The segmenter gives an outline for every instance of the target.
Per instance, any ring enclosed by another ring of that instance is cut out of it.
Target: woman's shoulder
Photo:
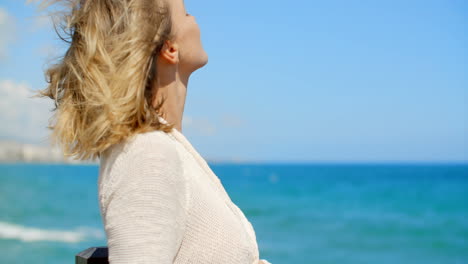
[[[127,140],[114,146],[101,162],[101,166],[99,178],[99,194],[101,207],[104,213],[104,215],[111,200],[120,197],[132,195],[136,199],[140,199],[142,193],[147,192],[147,195],[154,195],[156,190],[160,190],[165,193],[171,187],[177,194],[177,199],[180,199],[188,207],[189,201],[188,186],[184,172],[185,170],[177,148],[170,136],[162,131],[153,131],[138,134]],[[126,201],[132,200],[127,197]]]
[[[105,154],[101,156],[100,167],[100,175],[99,180],[101,188],[112,189],[123,180],[136,180],[136,177],[143,178],[147,176],[151,177],[156,173],[164,172],[167,176],[172,175],[175,177],[182,176],[183,168],[183,161],[174,141],[169,134],[163,131],[156,130],[137,134],[132,137],[110,147]]]
[[[159,130],[149,131],[150,132],[138,133],[130,136],[124,140],[109,147],[105,152],[103,156],[129,156],[138,154],[142,154],[144,152],[148,152],[148,154],[161,151],[168,152],[174,151],[175,145],[171,136],[167,133],[163,131]]]
[[[124,167],[136,162],[143,162],[150,161],[154,162],[161,161],[172,161],[176,163],[181,163],[181,156],[178,152],[173,138],[166,132],[159,130],[155,130],[147,132],[135,134],[121,142],[113,145],[106,150],[101,157],[100,163],[101,165],[101,169],[108,168]]]
[[[163,131],[159,130],[154,130],[148,132],[140,133],[133,135],[133,137],[126,140],[124,144],[125,144],[123,151],[129,154],[136,153],[147,152],[152,153],[164,151],[165,152],[175,152],[175,143],[172,138],[169,134]]]

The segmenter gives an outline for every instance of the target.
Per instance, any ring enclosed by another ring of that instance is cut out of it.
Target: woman
[[[62,60],[48,69],[46,73],[49,85],[40,95],[49,97],[55,101],[55,111],[56,122],[51,126],[53,143],[61,143],[67,156],[77,156],[81,159],[100,158],[98,185],[99,205],[107,239],[110,263],[224,263],[247,264],[270,263],[265,260],[260,260],[255,233],[252,226],[240,209],[232,202],[218,178],[182,133],[182,120],[188,82],[191,73],[205,65],[209,59],[201,44],[199,28],[194,17],[186,12],[183,0],[120,0],[72,1],[63,19],[67,24],[64,28],[71,37],[70,46]]]

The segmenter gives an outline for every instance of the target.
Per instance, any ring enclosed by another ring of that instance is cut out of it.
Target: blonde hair
[[[156,79],[156,58],[165,42],[173,39],[170,11],[165,0],[69,0],[65,1],[47,0],[42,3],[43,8],[59,1],[66,6],[65,12],[55,12],[53,18],[59,18],[58,23],[61,28],[70,39],[63,38],[57,30],[56,22],[54,20],[54,28],[59,37],[69,44],[68,50],[56,63],[46,69],[45,74],[48,85],[44,90],[40,90],[34,97],[49,97],[55,101],[53,120],[49,119],[48,129],[52,130],[51,139],[53,144],[60,144],[66,156],[74,156],[81,160],[94,159],[99,158],[101,153],[110,146],[136,134],[156,130],[168,132],[175,126],[170,123],[166,124],[159,122],[158,115],[165,116],[159,112],[165,100],[165,97],[153,108],[152,103],[156,97],[157,89],[151,90]]]

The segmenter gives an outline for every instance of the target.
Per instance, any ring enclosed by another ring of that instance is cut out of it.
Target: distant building
[[[3,140],[5,141],[0,141],[0,163],[19,162],[60,163],[88,164],[97,164],[99,161],[84,161],[74,160],[73,158],[64,156],[61,148],[41,146],[30,144],[26,144],[13,141],[7,141]]]

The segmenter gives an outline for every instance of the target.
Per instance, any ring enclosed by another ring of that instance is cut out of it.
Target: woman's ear
[[[179,61],[179,49],[177,43],[173,43],[169,41],[166,41],[163,46],[161,50],[160,55],[167,63],[173,64],[177,64]]]

